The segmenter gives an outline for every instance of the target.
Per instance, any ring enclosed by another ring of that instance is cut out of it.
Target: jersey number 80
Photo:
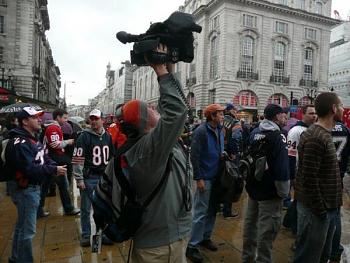
[[[92,162],[93,160],[93,165],[98,166],[102,164],[102,161],[104,165],[106,165],[108,164],[109,154],[109,147],[107,146],[103,146],[102,148],[99,146],[95,146],[92,151],[93,155]]]

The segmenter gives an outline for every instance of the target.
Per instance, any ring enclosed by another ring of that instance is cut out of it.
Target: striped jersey
[[[112,142],[111,136],[107,132],[103,131],[100,135],[95,133],[91,130],[84,130],[77,140],[73,153],[72,161],[73,167],[73,171],[75,176],[77,180],[84,178],[98,177],[102,175],[110,159],[114,153],[114,146]]]
[[[347,169],[348,162],[350,153],[350,133],[348,128],[343,124],[339,122],[338,122],[332,130],[332,136],[336,149],[337,159],[339,163],[340,172],[342,176],[343,176]]]

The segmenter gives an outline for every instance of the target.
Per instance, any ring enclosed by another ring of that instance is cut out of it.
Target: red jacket
[[[57,155],[64,155],[64,150],[62,147],[63,135],[61,127],[57,124],[56,123],[54,124],[50,124],[45,130],[44,142],[50,154],[51,153]]]

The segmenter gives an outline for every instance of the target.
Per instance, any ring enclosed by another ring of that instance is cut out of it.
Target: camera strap
[[[186,150],[185,148],[186,160],[186,173],[185,184],[183,187],[183,198],[184,204],[186,211],[191,211],[192,207],[191,192],[191,177],[190,168],[191,170],[190,164],[191,148],[190,143],[189,144]],[[190,121],[188,123],[188,130],[189,134],[188,139],[191,143],[192,124],[191,126],[190,123],[193,119],[193,114],[190,106],[178,81],[174,76],[173,78],[176,83],[175,87],[177,92],[185,104],[187,108],[187,116]]]

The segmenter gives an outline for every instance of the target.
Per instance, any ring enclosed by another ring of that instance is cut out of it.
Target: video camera
[[[131,63],[140,66],[145,66],[153,63],[156,64],[169,62],[176,63],[181,61],[190,63],[194,57],[194,53],[193,42],[194,40],[192,31],[193,32],[201,33],[202,27],[195,23],[194,17],[190,14],[179,12],[173,12],[168,19],[162,22],[153,23],[150,27],[144,34],[136,35],[129,34],[123,31],[117,33],[116,38],[124,44],[134,42],[133,49],[130,51],[131,55]],[[157,52],[155,51],[159,43],[165,44],[168,48],[168,53],[163,53]],[[145,59],[147,56],[147,62]]]

